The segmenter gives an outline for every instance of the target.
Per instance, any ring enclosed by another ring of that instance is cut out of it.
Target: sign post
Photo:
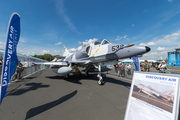
[[[180,84],[179,79],[180,81],[180,75],[165,74],[157,73],[153,73],[149,72],[149,73],[145,72],[141,72],[135,71],[134,74],[131,86],[131,88],[127,105],[126,112],[124,120],[176,120],[178,119],[179,105],[179,97],[180,90],[179,86]]]
[[[137,57],[132,57],[135,67],[135,71],[140,71],[140,69],[139,58]]]

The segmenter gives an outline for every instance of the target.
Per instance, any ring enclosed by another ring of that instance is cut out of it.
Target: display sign
[[[168,66],[180,66],[180,52],[176,51],[174,52],[168,52]]]
[[[19,41],[20,33],[20,18],[19,14],[15,13],[13,13],[10,18],[7,33],[6,43],[5,47],[3,67],[2,72],[0,86],[0,103],[1,103],[3,99],[6,94],[6,90],[9,82],[15,70],[17,65],[18,65],[18,62],[16,50]]]
[[[148,72],[150,73],[134,71],[134,74],[132,82],[128,101],[125,115],[124,120],[176,120],[178,119],[179,105],[179,82],[180,76],[178,75],[156,73],[154,73]]]

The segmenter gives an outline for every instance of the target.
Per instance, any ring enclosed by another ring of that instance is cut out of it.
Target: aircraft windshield
[[[95,41],[94,44],[95,45],[97,45],[102,44],[98,41]]]
[[[110,42],[108,40],[104,39],[101,43],[102,45],[106,44],[110,44]]]
[[[99,40],[98,40],[94,42],[94,45],[100,45],[98,44],[106,45],[104,44],[108,44],[112,43],[105,39],[101,40],[103,39]]]

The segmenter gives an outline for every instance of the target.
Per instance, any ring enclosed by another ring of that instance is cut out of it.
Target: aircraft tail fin
[[[172,95],[174,91],[173,90],[169,90],[164,92],[163,91],[163,95],[171,96]]]
[[[66,47],[64,45],[63,48],[64,46],[64,51],[63,56],[65,56],[65,57],[69,55],[70,55],[70,54]]]
[[[56,56],[52,61],[52,62],[56,62],[57,60]]]

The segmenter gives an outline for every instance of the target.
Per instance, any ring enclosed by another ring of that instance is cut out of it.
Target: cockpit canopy
[[[101,45],[99,44],[103,45],[106,44],[110,44],[112,43],[105,39],[102,40],[98,40],[94,42],[94,45]]]

